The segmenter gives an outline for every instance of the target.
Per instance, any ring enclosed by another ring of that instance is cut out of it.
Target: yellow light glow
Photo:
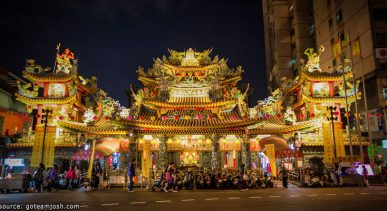
[[[202,139],[198,139],[198,143],[201,144],[202,144]]]
[[[209,144],[211,143],[211,139],[206,139],[206,143]]]
[[[173,142],[171,138],[170,137],[167,141],[167,143],[171,144]]]

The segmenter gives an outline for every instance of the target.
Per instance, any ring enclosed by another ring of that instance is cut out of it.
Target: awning
[[[89,160],[91,155],[91,150],[80,150],[76,152],[71,156],[72,160]],[[94,157],[95,161],[96,160],[103,158],[104,158],[104,155],[98,152],[95,152]]]
[[[108,137],[97,141],[101,143],[97,144],[95,148],[96,150],[97,151],[101,153],[105,156],[109,156],[114,153],[119,151],[120,147],[120,139]]]
[[[275,148],[275,150],[283,149],[285,148],[289,148],[289,147],[286,140],[282,138],[274,136],[269,136],[264,138],[259,141],[260,149],[262,150],[264,149],[266,144],[274,144]]]

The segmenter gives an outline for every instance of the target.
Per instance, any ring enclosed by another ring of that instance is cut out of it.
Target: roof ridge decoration
[[[325,48],[321,45],[316,54],[316,51],[315,53],[313,48],[307,48],[304,53],[304,54],[308,56],[308,60],[305,66],[307,71],[312,72],[316,71],[320,72],[322,71],[320,67],[320,57],[321,53],[325,51]],[[303,64],[303,61],[302,62]]]
[[[74,59],[74,53],[69,50],[71,49],[67,48],[66,48],[62,54],[58,54],[57,52],[56,61],[56,69],[54,69],[55,74],[56,73],[58,73],[62,72],[66,74],[70,74],[72,72],[77,72],[77,66],[78,68],[77,59]],[[57,47],[57,51],[59,52],[60,47],[60,43]]]

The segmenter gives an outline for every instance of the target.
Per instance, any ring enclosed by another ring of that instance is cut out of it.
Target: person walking
[[[93,185],[94,189],[98,189],[100,181],[100,176],[102,175],[103,171],[100,165],[100,163],[99,164],[98,162],[93,170],[92,175]]]
[[[166,172],[166,177],[167,183],[163,190],[165,191],[163,192],[168,192],[168,189],[171,188],[172,188],[173,192],[177,192],[175,184],[176,180],[176,176],[175,171],[174,164],[172,161],[168,166]]]
[[[288,188],[288,174],[286,169],[285,168],[284,166],[280,172],[281,177],[282,179],[282,183],[284,188]]]
[[[368,174],[368,170],[367,170],[365,165],[362,165],[362,171],[365,187],[369,188],[367,187],[369,187]]]
[[[48,191],[51,191],[53,187],[56,190],[58,190],[57,182],[58,177],[58,173],[59,169],[57,164],[54,164],[54,167],[50,170],[49,174],[48,187]]]
[[[38,170],[35,173],[34,177],[35,181],[35,185],[36,191],[40,193],[42,189],[41,185],[42,185],[44,178],[44,173],[45,167],[43,163],[40,163],[39,166]]]
[[[136,176],[135,171],[135,160],[134,158],[129,162],[128,171],[129,181],[128,188],[128,192],[134,192],[133,189],[133,177]]]
[[[71,190],[72,190],[74,186],[74,182],[76,178],[76,176],[75,167],[73,166],[71,166],[68,171],[66,175],[67,180],[68,184],[68,189]]]

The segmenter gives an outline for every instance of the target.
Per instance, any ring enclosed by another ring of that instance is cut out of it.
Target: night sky
[[[34,58],[39,65],[52,67],[54,63],[57,43],[61,42],[62,48],[70,48],[79,60],[79,74],[88,77],[94,75],[98,77],[98,85],[123,104],[127,106],[128,102],[125,92],[128,88],[130,83],[140,84],[137,79],[136,70],[139,65],[149,69],[153,63],[153,58],[168,54],[167,48],[183,51],[191,47],[199,51],[213,47],[212,56],[218,55],[227,58],[229,67],[235,67],[240,65],[245,69],[243,82],[249,82],[254,88],[253,102],[267,96],[267,88],[265,70],[264,45],[261,2],[256,0],[151,0],[134,0],[130,1],[120,0],[111,1],[105,0],[75,1],[67,0],[55,1],[16,1],[0,1],[0,47],[0,65],[19,76],[24,67],[26,58]]]

